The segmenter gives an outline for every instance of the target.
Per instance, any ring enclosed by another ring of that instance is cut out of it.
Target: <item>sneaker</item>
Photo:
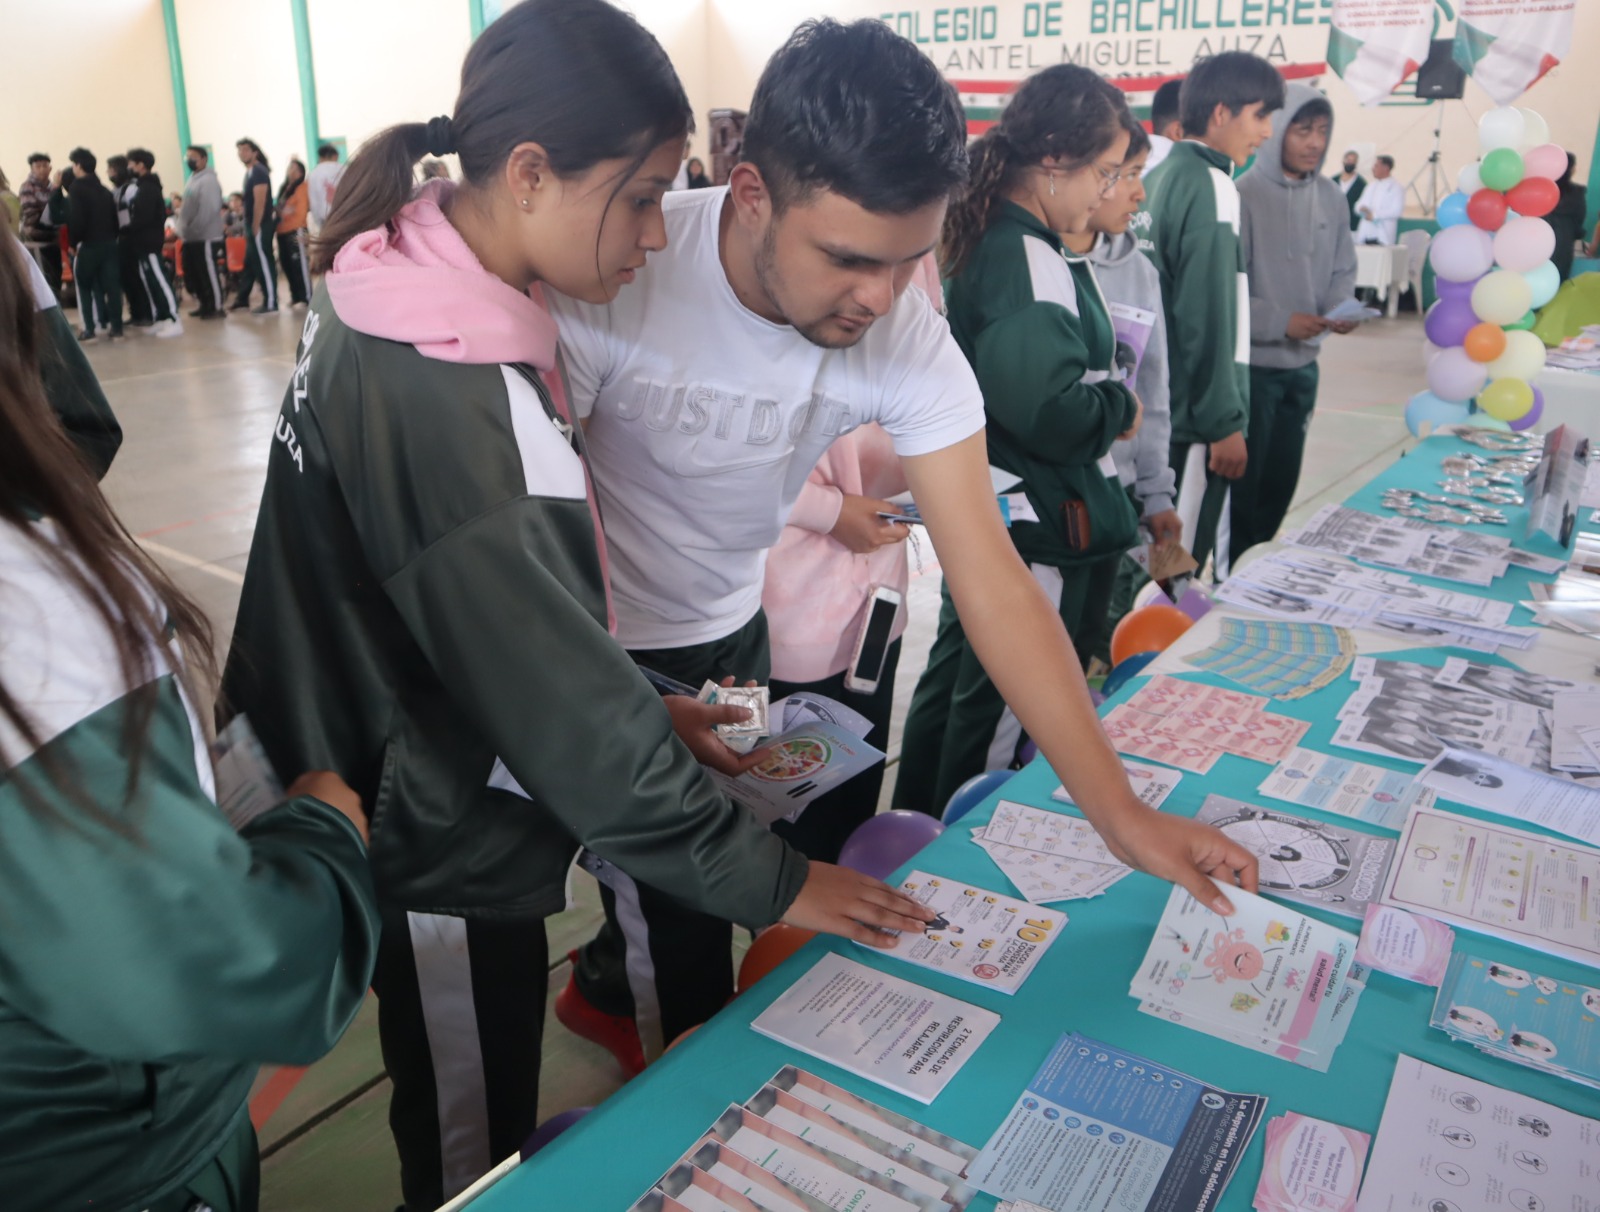
[[[278,314],[279,309],[275,307],[270,308],[263,305],[251,308],[249,314],[256,315],[274,315]]]
[[[230,304],[228,310],[233,311],[245,310],[250,308],[249,300],[247,299],[237,299]]]
[[[300,301],[295,301],[292,305],[292,310],[298,312],[307,310],[308,304],[302,300]]]
[[[125,332],[121,329],[115,329],[108,334],[108,340],[123,340],[126,336]]]
[[[156,327],[158,323],[155,319],[138,319],[129,321],[127,326],[136,329],[147,329]]]
[[[194,313],[197,317],[203,321],[219,320],[226,318],[227,313],[222,310],[218,309],[210,311],[201,311]]]
[[[78,335],[78,340],[82,343],[97,343],[98,337],[94,332],[85,329],[80,331]]]
[[[555,999],[554,1010],[557,1020],[574,1034],[599,1045],[610,1051],[629,1079],[636,1076],[646,1067],[636,1023],[629,1017],[608,1014],[593,1006],[578,989],[574,974]],[[569,952],[569,960],[576,962],[577,952]]]
[[[191,317],[202,318],[207,314],[203,308],[191,309],[188,313]]]
[[[153,330],[153,335],[159,338],[172,338],[182,335],[184,330],[181,321],[174,319],[157,323]]]

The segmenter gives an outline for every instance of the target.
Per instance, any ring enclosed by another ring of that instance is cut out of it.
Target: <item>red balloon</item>
[[[1528,217],[1543,217],[1553,210],[1559,200],[1560,192],[1559,187],[1554,181],[1539,177],[1529,177],[1505,194],[1505,202],[1519,214]]]
[[[1479,229],[1490,232],[1497,231],[1505,223],[1508,206],[1508,195],[1489,188],[1482,188],[1474,193],[1467,202],[1467,213],[1470,220]]]

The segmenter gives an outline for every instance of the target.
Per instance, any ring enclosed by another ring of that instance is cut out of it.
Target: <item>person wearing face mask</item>
[[[1118,187],[1130,137],[1126,103],[1120,92],[1086,67],[1060,64],[1024,80],[996,126],[971,147],[970,187],[946,218],[941,250],[952,334],[973,368],[984,399],[990,463],[1019,477],[1034,520],[1013,520],[1009,536],[1053,603],[1086,666],[1088,645],[1109,606],[1118,558],[1137,539],[1137,518],[1110,454],[1114,441],[1137,434],[1141,403],[1118,371],[1116,332],[1088,257],[1067,247],[1058,233],[1084,234],[1091,216]],[[1010,764],[1022,731],[964,633],[963,622],[946,592],[937,637],[908,715],[897,799],[941,807],[964,781],[986,769]]]
[[[524,0],[488,27],[467,52],[453,116],[390,127],[354,155],[314,252],[325,275],[306,317],[295,371],[279,416],[221,697],[251,720],[274,767],[291,776],[309,755],[344,774],[372,813],[371,860],[383,927],[374,982],[406,1208],[421,1212],[454,1197],[534,1131],[549,962],[544,919],[564,908],[567,872],[580,845],[639,879],[662,883],[693,908],[759,928],[779,920],[884,945],[884,929],[919,931],[932,914],[875,879],[804,858],[722,794],[674,731],[678,717],[707,729],[745,717],[744,709],[658,695],[612,636],[606,550],[585,453],[557,368],[557,331],[544,290],[607,304],[666,241],[660,201],[681,162],[693,115],[665,51],[633,18],[600,0]],[[457,154],[463,179],[413,185],[417,160]]]
[[[1344,153],[1341,170],[1331,178],[1340,189],[1346,201],[1348,211],[1350,231],[1355,231],[1360,221],[1357,212],[1357,206],[1368,183],[1366,178],[1359,173],[1359,157],[1357,152],[1352,149]]]
[[[1242,203],[1241,241],[1250,289],[1250,410],[1247,465],[1243,476],[1232,485],[1230,550],[1236,555],[1275,536],[1294,498],[1318,388],[1318,357],[1327,334],[1352,332],[1355,320],[1328,321],[1321,317],[1353,296],[1357,268],[1354,243],[1344,219],[1348,211],[1336,183],[1321,175],[1333,128],[1333,111],[1326,97],[1308,86],[1292,82],[1287,86],[1285,107],[1274,115],[1273,132],[1237,185]]]
[[[1145,180],[1151,256],[1160,276],[1171,363],[1172,466],[1177,478],[1177,506],[1184,523],[1184,543],[1202,567],[1215,552],[1215,577],[1221,581],[1228,569],[1228,545],[1218,528],[1226,525],[1228,486],[1245,472],[1247,458],[1249,317],[1247,286],[1239,240],[1239,198],[1231,176],[1271,133],[1271,114],[1283,105],[1284,80],[1270,62],[1246,52],[1226,52],[1198,62],[1183,83],[1179,99],[1184,137],[1161,166]]]
[[[134,181],[134,190],[130,207],[130,222],[125,233],[135,256],[136,277],[142,301],[153,321],[152,334],[165,339],[181,335],[183,331],[176,292],[166,276],[163,254],[165,244],[166,200],[159,176],[154,172],[154,155],[146,149],[134,147],[126,155]]]
[[[220,184],[204,147],[193,145],[187,149],[186,159],[190,173],[177,219],[185,281],[200,306],[189,313],[205,321],[225,317],[224,303],[225,295],[218,263],[223,248],[224,230]]]

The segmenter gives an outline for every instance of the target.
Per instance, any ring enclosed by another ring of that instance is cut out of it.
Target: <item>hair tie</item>
[[[429,120],[426,124],[427,152],[433,156],[442,156],[454,153],[455,148],[450,117],[441,115]]]

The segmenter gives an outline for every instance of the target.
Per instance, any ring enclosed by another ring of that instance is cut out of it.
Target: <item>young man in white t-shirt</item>
[[[612,305],[594,306],[553,298],[574,406],[582,416],[608,543],[618,638],[640,664],[696,686],[706,677],[768,680],[765,620],[760,611],[764,561],[818,456],[837,435],[874,420],[891,435],[970,638],[1008,702],[1113,850],[1133,865],[1218,900],[1207,873],[1254,888],[1255,860],[1215,831],[1140,804],[1094,714],[1073,645],[1005,533],[988,472],[982,400],[970,368],[924,293],[906,290],[919,260],[938,243],[949,197],[966,182],[965,122],[957,97],[926,57],[880,22],[806,22],[767,64],[749,111],[742,156],[727,187],[669,194],[664,202],[668,243]],[[632,1018],[648,1055],[720,1007],[732,991],[727,924],[678,909],[669,889],[647,889],[599,862],[609,921],[580,957],[555,1010],[567,1026],[610,1047],[630,1068]],[[886,504],[860,497],[840,526],[891,526],[869,515]]]

